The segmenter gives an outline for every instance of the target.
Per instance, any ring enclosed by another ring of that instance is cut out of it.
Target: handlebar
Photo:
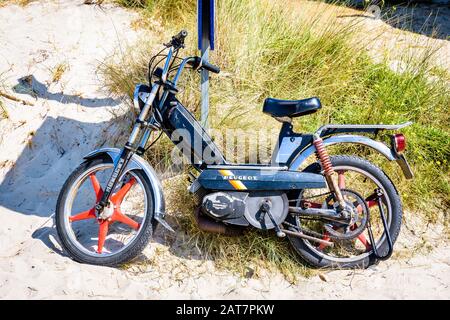
[[[188,62],[188,63],[194,67],[194,69],[202,68],[209,71],[217,74],[220,73],[220,68],[205,61],[204,61],[199,57],[194,57],[194,59]],[[189,33],[185,30],[181,30],[180,32],[172,37],[172,39],[167,46],[173,46],[175,49],[184,47],[184,41],[188,34]]]
[[[217,74],[220,73],[220,69],[219,67],[214,65],[207,62],[202,62],[202,68],[203,68],[209,71]]]
[[[157,68],[151,68],[154,58],[161,55],[159,53],[150,60],[149,65],[149,72],[148,76],[150,84],[152,82],[151,78],[154,76],[161,79],[162,83],[165,83],[167,79],[168,73],[172,70],[171,67],[174,61],[173,54],[177,55],[179,49],[184,47],[184,41],[188,34],[186,30],[181,30],[180,32],[172,37],[171,41],[165,44],[164,45],[168,48],[168,52],[165,61],[164,66],[156,75]],[[174,68],[178,67],[178,70],[172,82],[176,85],[177,81],[178,80],[185,65],[187,64],[191,65],[195,69],[203,69],[217,74],[220,73],[220,68],[206,61],[203,61],[201,57],[196,56],[186,58],[178,65]]]
[[[193,59],[188,62],[194,69],[202,68],[209,71],[217,74],[220,73],[220,69],[219,67],[202,60],[200,57],[194,57]]]

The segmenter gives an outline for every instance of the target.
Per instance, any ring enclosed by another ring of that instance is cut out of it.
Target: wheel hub
[[[98,237],[97,253],[101,254],[102,253],[109,227],[112,223],[117,222],[124,224],[135,230],[139,230],[140,224],[127,216],[122,212],[120,207],[126,195],[135,183],[136,179],[133,177],[126,182],[118,191],[111,196],[107,206],[106,205],[98,217],[96,215],[96,206],[92,207],[92,208],[69,217],[69,221],[72,222],[89,219],[97,219],[99,224]],[[97,203],[99,202],[103,194],[103,190],[94,173],[90,177],[96,196]]]
[[[110,200],[107,206],[106,205],[99,216],[99,219],[106,220],[110,220],[113,215],[115,210],[119,207]]]
[[[350,240],[355,238],[361,234],[364,230],[366,228],[369,217],[369,210],[363,197],[356,192],[346,189],[341,189],[341,191],[345,200],[345,206],[341,213],[345,221],[333,222],[324,226],[326,230],[330,235],[339,240]],[[331,196],[326,199],[326,200],[322,207],[328,208],[330,207],[329,203],[335,199]],[[338,205],[335,201],[331,207],[336,210],[338,209]]]

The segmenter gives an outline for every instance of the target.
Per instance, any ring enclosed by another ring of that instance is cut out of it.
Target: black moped
[[[84,162],[69,176],[59,195],[56,211],[56,226],[63,248],[77,261],[91,264],[113,266],[122,264],[137,256],[147,245],[157,224],[173,231],[164,218],[165,206],[161,184],[153,168],[141,157],[145,152],[153,130],[164,132],[182,152],[196,173],[192,175],[190,191],[196,204],[195,216],[200,229],[229,236],[238,236],[251,227],[275,233],[279,238],[288,238],[293,248],[304,261],[315,267],[364,268],[376,262],[390,257],[401,226],[402,206],[399,195],[392,181],[379,167],[360,157],[345,155],[328,156],[327,147],[332,145],[355,144],[374,149],[390,161],[396,161],[407,178],[411,179],[413,175],[404,155],[406,144],[405,135],[398,133],[392,134],[389,143],[373,140],[367,136],[385,130],[398,130],[412,123],[396,125],[324,125],[313,133],[297,133],[293,131],[292,118],[314,113],[322,107],[319,98],[286,101],[269,98],[264,101],[263,112],[282,123],[277,145],[269,164],[241,164],[229,163],[205,130],[193,116],[177,99],[177,83],[184,68],[220,73],[219,68],[197,57],[178,58],[179,51],[183,48],[187,32],[181,31],[149,62],[149,85],[137,85],[134,94],[134,106],[139,112],[129,139],[123,148],[104,148],[93,151],[84,157]]]

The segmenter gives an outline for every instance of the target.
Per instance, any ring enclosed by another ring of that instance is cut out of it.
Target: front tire
[[[137,257],[147,245],[152,235],[156,222],[154,218],[153,192],[150,182],[142,170],[132,170],[125,173],[122,178],[131,177],[129,182],[133,179],[133,184],[138,185],[145,200],[142,217],[133,216],[128,213],[121,216],[122,222],[115,222],[106,229],[106,235],[105,248],[98,251],[99,243],[96,251],[95,246],[89,245],[84,246],[81,242],[82,237],[86,239],[90,238],[95,240],[95,230],[100,230],[100,225],[103,220],[98,220],[95,216],[85,216],[75,223],[83,223],[76,231],[72,230],[72,225],[76,222],[68,221],[78,215],[73,215],[72,209],[76,197],[77,189],[81,190],[82,180],[88,181],[91,175],[98,175],[95,170],[99,168],[108,168],[112,171],[113,163],[109,157],[101,156],[84,161],[69,177],[62,188],[59,195],[56,208],[55,221],[58,235],[64,248],[74,260],[83,263],[105,266],[117,266],[125,263]],[[120,233],[117,239],[110,239],[111,247],[115,246],[119,248],[117,252],[104,252],[108,244],[108,236],[112,236],[113,231]],[[86,200],[84,196],[80,201],[88,202],[88,208],[93,207],[98,199],[98,194],[92,199]],[[128,243],[120,247],[119,240],[133,233]],[[109,174],[105,173],[105,180],[97,184],[100,188],[105,185]],[[80,233],[88,233],[90,230],[92,234],[80,235]],[[136,222],[135,231],[131,226]],[[98,238],[100,238],[100,231],[98,231]]]
[[[389,231],[394,244],[400,231],[402,216],[402,206],[399,194],[392,182],[382,170],[368,161],[355,156],[332,156],[331,161],[335,171],[342,170],[353,170],[364,174],[368,177],[374,180],[377,186],[383,190],[384,194],[383,203],[387,209]],[[311,266],[319,268],[366,268],[377,261],[372,249],[368,248],[367,251],[352,257],[339,257],[318,249],[318,247],[307,240],[292,236],[288,236],[291,244],[301,259]],[[383,256],[387,253],[388,249],[387,237],[380,232],[380,239],[375,240],[378,253]],[[304,172],[321,173],[320,163],[316,162],[305,168]],[[287,222],[298,226],[300,219],[292,216],[288,216]],[[378,211],[371,210],[371,219],[380,219]],[[350,186],[346,188],[352,189]]]

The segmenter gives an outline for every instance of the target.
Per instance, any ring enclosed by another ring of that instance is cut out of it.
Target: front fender
[[[324,145],[327,146],[338,144],[357,144],[366,146],[371,148],[382,154],[386,158],[391,161],[395,160],[400,166],[404,174],[407,179],[411,179],[413,176],[412,172],[406,160],[403,156],[399,156],[394,152],[385,144],[379,141],[374,140],[364,136],[350,135],[336,135],[330,137],[323,140]],[[314,146],[311,145],[299,153],[297,150],[294,152],[298,152],[298,154],[294,159],[289,165],[289,170],[298,170],[307,158],[314,154],[316,150]]]
[[[165,202],[164,198],[161,184],[154,169],[141,157],[135,154],[134,154],[126,168],[125,172],[136,169],[140,169],[144,171],[145,174],[148,178],[151,184],[154,198],[154,206],[155,210],[154,217],[158,222],[161,222],[161,219],[164,218],[165,210]],[[103,154],[105,154],[110,157],[115,165],[120,156],[121,150],[117,148],[102,148],[93,151],[86,155],[83,159],[91,159]]]

